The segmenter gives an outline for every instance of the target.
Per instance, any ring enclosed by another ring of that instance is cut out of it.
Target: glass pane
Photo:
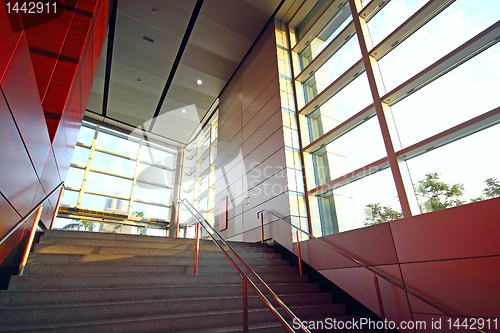
[[[156,186],[144,183],[137,182],[135,187],[134,196],[134,200],[139,200],[154,203],[169,205],[171,204],[171,196],[172,192],[171,189]]]
[[[369,105],[373,103],[372,97],[366,73],[365,72],[325,103],[309,117],[311,141],[315,140],[365,108]]]
[[[90,153],[90,149],[77,146],[74,150],[71,163],[83,166],[87,166],[88,160]]]
[[[146,164],[140,163],[138,173],[137,179],[146,182],[154,183],[158,184],[173,187],[173,178],[174,174],[173,171],[167,170],[161,168]]]
[[[198,211],[207,210],[208,204],[208,196],[206,196],[199,200],[198,205]]]
[[[65,186],[68,187],[77,189],[81,189],[82,184],[84,175],[85,173],[85,169],[80,169],[71,167],[68,172],[67,178],[65,182]]]
[[[200,184],[199,193],[202,193],[208,189],[208,181],[209,175],[207,175],[201,180]]]
[[[88,209],[105,211],[108,210],[115,210],[122,211],[122,213],[126,214],[128,209],[129,204],[129,200],[123,200],[97,195],[86,193],[85,192],[82,198],[81,207]]]
[[[362,227],[371,224],[375,221],[379,222],[402,218],[400,205],[397,199],[397,193],[390,170],[386,169],[370,176],[361,179],[332,191],[325,195],[318,198],[321,216],[321,224],[323,235],[341,232]],[[376,213],[380,210],[373,210],[369,208],[376,205],[382,209],[381,212],[387,212],[387,214],[382,214]]]
[[[500,150],[492,148],[490,143],[500,142],[500,125],[496,125],[482,131],[407,161],[414,187],[419,188],[419,181],[427,180],[428,188],[432,191],[416,195],[420,205],[424,212],[447,208],[460,204],[469,203],[473,200],[485,200],[500,195],[500,185],[487,185],[486,180],[492,178],[500,179]],[[451,191],[452,196],[447,197],[439,193],[439,187],[432,185],[440,182],[445,183],[438,185],[443,189],[450,188],[454,185],[463,186],[460,191]],[[431,194],[436,194],[437,200],[429,201]],[[487,188],[496,189],[496,196],[493,190],[488,194]],[[437,173],[437,177],[426,177],[426,175]]]
[[[90,171],[86,182],[85,191],[90,191],[102,193],[107,194],[117,195],[125,197],[130,197],[131,189],[132,185],[132,181],[130,180],[108,175],[102,174],[96,172]]]
[[[500,105],[500,95],[498,91],[500,84],[500,42],[444,76],[394,105],[392,109],[403,148],[411,145],[493,109]]]
[[[168,168],[175,169],[175,154],[157,149],[146,145],[143,145],[141,149],[141,160],[149,163],[154,164]]]
[[[77,204],[78,199],[79,195],[79,192],[75,191],[67,190],[65,190],[60,202],[60,204],[64,206],[68,206],[75,207]]]
[[[131,157],[136,159],[139,146],[139,144],[135,142],[120,138],[116,136],[103,132],[99,132],[96,142],[96,147]]]
[[[202,172],[206,170],[208,168],[209,164],[209,156],[207,156],[200,164],[200,172]]]
[[[300,55],[299,60],[300,58],[301,69],[303,69],[336,37],[348,24],[352,19],[349,6],[347,2],[315,38],[311,42],[307,47]]]
[[[92,145],[95,133],[95,130],[84,126],[81,126],[78,137],[77,142],[88,145]]]
[[[353,36],[350,40],[311,77],[308,81],[304,82],[303,86],[305,102],[307,103],[320,93],[360,59],[361,59],[361,54],[358,41],[357,36]]]
[[[112,155],[102,152],[94,151],[91,164],[91,168],[109,172],[130,177],[133,177],[134,175],[136,165],[136,161]]]
[[[132,207],[132,211],[136,211],[139,210],[146,212],[144,214],[145,217],[154,218],[165,220],[170,220],[170,209],[167,207],[162,207],[149,204],[134,202],[133,201]]]
[[[428,2],[428,0],[392,0],[374,17],[368,22],[368,26],[373,46],[377,45],[412,15]]]
[[[297,37],[297,41],[307,32],[312,25],[322,13],[331,2],[332,1],[326,0],[319,0],[313,8],[309,12],[303,20],[299,23],[295,29]]]
[[[408,79],[481,32],[499,20],[500,1],[492,0],[489,1],[456,1],[436,17],[387,55],[379,62],[385,86],[389,91]]]
[[[314,154],[316,174],[320,185],[363,167],[386,156],[386,152],[379,126],[378,119],[375,117],[362,124],[329,144]]]

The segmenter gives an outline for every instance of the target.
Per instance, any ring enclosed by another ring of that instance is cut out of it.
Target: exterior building
[[[272,238],[293,252],[300,240],[304,261],[376,313],[380,312],[372,272],[363,265],[381,274],[380,289],[387,318],[397,322],[449,318],[414,296],[413,292],[458,316],[491,319],[500,317],[499,259],[500,156],[494,144],[499,141],[500,103],[498,91],[500,74],[500,2],[493,0],[470,3],[466,1],[290,0],[276,4],[252,44],[205,109],[181,142],[158,134],[145,138],[141,123],[128,114],[129,123],[115,119],[118,111],[93,110],[95,102],[99,58],[113,43],[105,43],[107,26],[113,31],[116,14],[110,1],[78,1],[69,19],[64,15],[33,27],[16,28],[22,17],[7,14],[8,8],[0,6],[1,52],[0,62],[1,110],[0,236],[5,234],[62,181],[67,185],[62,204],[74,207],[102,210],[107,207],[170,222],[169,237],[179,217],[182,236],[195,236],[187,212],[176,208],[175,198],[187,198],[226,239],[250,242],[261,241],[261,216],[265,238]],[[0,260],[5,267],[31,228],[32,219],[0,245]],[[57,191],[43,204],[42,221],[48,226],[57,207]],[[187,101],[172,107],[179,117],[201,107]],[[323,246],[302,231],[310,233],[350,256],[355,262]],[[147,125],[161,124],[174,134],[157,112]],[[197,1],[193,13],[211,0]],[[398,288],[384,277],[407,289]]]

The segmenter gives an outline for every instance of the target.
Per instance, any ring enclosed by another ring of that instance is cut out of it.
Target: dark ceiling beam
[[[162,106],[164,102],[169,89],[181,60],[189,39],[195,24],[204,1],[205,0],[197,0],[196,4],[194,8],[187,27],[171,69],[164,88],[158,103],[152,120],[149,129],[150,133],[155,125],[156,119],[159,115]]]
[[[107,49],[105,75],[103,96],[102,115],[105,116],[107,115],[107,110],[109,91],[110,79],[112,62],[114,42],[116,26],[117,10],[118,4],[118,0],[112,0],[112,10],[109,24]]]

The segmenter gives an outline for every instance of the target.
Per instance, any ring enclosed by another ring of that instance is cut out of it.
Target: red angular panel
[[[4,72],[7,67],[13,53],[20,39],[24,32],[13,33],[10,25],[5,6],[0,6],[0,43],[1,47],[0,56],[0,82],[2,78],[4,73]]]
[[[43,103],[43,109],[46,110],[58,113],[62,113],[67,99],[68,93],[70,89],[70,84],[54,80],[51,80],[45,99]]]
[[[50,81],[48,78],[38,75],[35,75],[36,80],[37,82],[40,98],[42,101],[44,98]]]
[[[84,1],[79,1],[77,8],[77,12],[80,13],[84,13],[87,15],[92,15],[94,12],[96,8],[96,3],[97,5],[98,0],[86,0]]]
[[[71,84],[75,75],[77,69],[78,63],[78,59],[64,56],[65,55],[61,55],[61,57],[58,62],[52,79],[70,84]]]
[[[29,42],[48,48],[59,53],[63,46],[68,30],[68,28],[55,23],[51,21],[34,27],[26,30],[27,37]]]
[[[72,58],[80,59],[82,52],[84,47],[87,36],[81,33],[74,30],[70,30],[66,39],[61,53]]]
[[[52,77],[53,72],[59,57],[59,53],[49,49],[33,43],[29,43],[29,48],[31,56],[33,66],[35,74],[43,76],[48,78]]]
[[[92,22],[92,17],[80,11],[77,11],[74,16],[70,28],[75,31],[82,33],[86,35],[88,33],[90,26]]]
[[[2,81],[2,86],[6,99],[28,151],[37,173],[40,177],[50,148],[50,143],[41,105],[38,87],[31,64],[31,58],[24,35],[21,41],[18,45]]]
[[[26,214],[30,209],[39,181],[18,130],[6,103],[2,96],[0,99],[0,141],[2,144],[0,146],[0,171],[0,190],[6,198],[21,215]]]
[[[46,194],[54,189],[60,182],[59,174],[57,170],[57,165],[53,154],[51,149],[48,155],[44,170],[42,174],[40,181]]]

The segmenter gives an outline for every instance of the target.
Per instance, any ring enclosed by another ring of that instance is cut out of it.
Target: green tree
[[[494,177],[493,178],[489,178],[485,180],[486,187],[483,190],[483,195],[477,198],[471,200],[471,202],[476,202],[492,198],[500,197],[500,183],[498,179],[499,178]]]
[[[419,186],[415,189],[418,196],[425,201],[420,205],[422,212],[431,212],[440,210],[465,204],[466,202],[460,199],[464,193],[464,185],[459,183],[455,184],[451,184],[440,181],[440,175],[436,172],[432,173],[427,173],[423,180],[418,181]]]
[[[81,224],[85,231],[92,231],[93,229],[94,223],[89,221],[82,221]],[[64,226],[62,229],[69,230],[78,230],[79,228],[79,223],[71,223],[69,224]]]
[[[367,217],[364,223],[367,226],[373,225],[390,221],[403,218],[403,213],[394,209],[390,206],[382,206],[379,202],[374,204],[370,204],[366,205],[366,213]]]
[[[141,209],[137,209],[132,213],[136,216],[140,217],[144,217],[145,215],[145,211],[139,210]]]

